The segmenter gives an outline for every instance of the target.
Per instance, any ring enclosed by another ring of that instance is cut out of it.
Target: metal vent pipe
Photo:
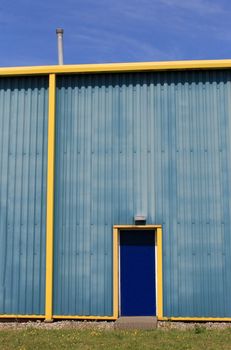
[[[57,37],[58,53],[58,63],[59,65],[63,65],[64,64],[63,59],[63,36],[64,30],[61,28],[57,28],[56,31]]]

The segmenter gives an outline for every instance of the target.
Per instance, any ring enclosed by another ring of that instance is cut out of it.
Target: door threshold
[[[118,329],[153,329],[157,328],[157,317],[155,316],[120,316],[115,322],[115,328]]]

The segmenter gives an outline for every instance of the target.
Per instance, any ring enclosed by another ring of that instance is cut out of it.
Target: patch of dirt
[[[0,330],[13,329],[17,329],[21,330],[22,329],[32,328],[43,329],[74,329],[72,328],[81,329],[91,329],[106,330],[110,330],[114,328],[114,322],[104,321],[105,322],[89,321],[79,321],[73,320],[69,321],[56,321],[49,323],[44,322],[39,320],[35,321],[25,321],[13,320],[8,322],[4,320],[5,321],[0,321]]]
[[[9,330],[7,329],[18,330],[35,328],[38,329],[93,329],[102,330],[114,330],[114,321],[94,321],[64,320],[62,321],[60,320],[49,323],[47,323],[42,320],[29,321],[25,320],[9,320],[11,321],[4,320],[0,320],[0,330]],[[190,322],[162,321],[158,321],[157,327],[158,329],[169,330],[175,329],[177,330],[204,329],[221,329],[231,328],[231,322]]]
[[[231,322],[182,322],[176,321],[178,322],[170,321],[158,321],[158,328],[161,329],[170,330],[168,329],[186,330],[202,328],[209,329],[222,329],[231,328]]]

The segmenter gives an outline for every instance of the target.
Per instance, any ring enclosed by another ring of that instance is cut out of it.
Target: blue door
[[[156,315],[155,284],[155,240],[153,231],[141,230],[122,230],[120,233],[120,285],[121,307],[121,316],[151,316]]]

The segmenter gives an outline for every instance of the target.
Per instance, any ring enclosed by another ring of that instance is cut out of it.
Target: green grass
[[[79,349],[83,350],[90,349],[105,349],[109,350],[114,349],[124,349],[141,350],[145,349],[178,350],[200,350],[204,349],[209,350],[231,349],[231,329],[217,330],[206,330],[200,327],[198,327],[193,330],[184,331],[176,330],[133,331],[118,331],[108,330],[104,331],[98,330],[57,329],[53,330],[37,329],[32,328],[23,330],[0,330],[0,350],[7,350],[11,349],[24,350],[68,349]]]

